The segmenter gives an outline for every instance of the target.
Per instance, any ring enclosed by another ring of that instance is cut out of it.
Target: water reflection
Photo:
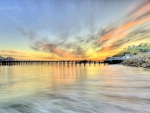
[[[92,66],[74,65],[71,64],[67,65],[54,65],[47,65],[15,66],[1,66],[0,69],[0,113],[25,113],[52,113],[113,113],[149,113],[150,111],[149,107],[150,101],[150,79],[149,74],[150,70],[141,68],[136,68],[126,67],[119,65],[95,65],[97,66],[91,65]]]

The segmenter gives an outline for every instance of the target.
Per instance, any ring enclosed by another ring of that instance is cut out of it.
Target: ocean
[[[150,113],[150,69],[141,68],[124,66],[119,64],[113,65],[100,65],[96,64],[95,67],[93,64],[84,66],[85,65],[78,65],[70,64],[62,65],[53,64],[49,65],[27,65],[5,66],[0,66],[0,113]]]

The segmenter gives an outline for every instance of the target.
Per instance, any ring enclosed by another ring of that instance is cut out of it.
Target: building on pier
[[[11,57],[7,57],[6,60],[9,61],[15,61],[15,59]]]
[[[0,56],[0,61],[4,61],[5,59],[5,58]]]
[[[0,61],[15,61],[15,59],[11,57],[9,57],[5,58],[0,56]]]
[[[131,57],[131,54],[129,53],[125,53],[123,57],[123,60],[127,59]]]

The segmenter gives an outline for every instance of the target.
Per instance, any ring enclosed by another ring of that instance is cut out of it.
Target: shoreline
[[[123,64],[125,66],[139,67],[148,68],[150,68],[150,53],[147,53],[147,54],[136,56],[129,58],[125,60],[120,64]]]

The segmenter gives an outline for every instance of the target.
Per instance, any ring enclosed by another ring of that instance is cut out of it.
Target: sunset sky
[[[0,56],[6,57],[10,56],[18,60],[73,60],[84,59],[101,60],[105,59],[105,57],[114,55],[115,54],[131,45],[137,45],[146,42],[150,43],[150,0],[84,0],[0,0]]]

